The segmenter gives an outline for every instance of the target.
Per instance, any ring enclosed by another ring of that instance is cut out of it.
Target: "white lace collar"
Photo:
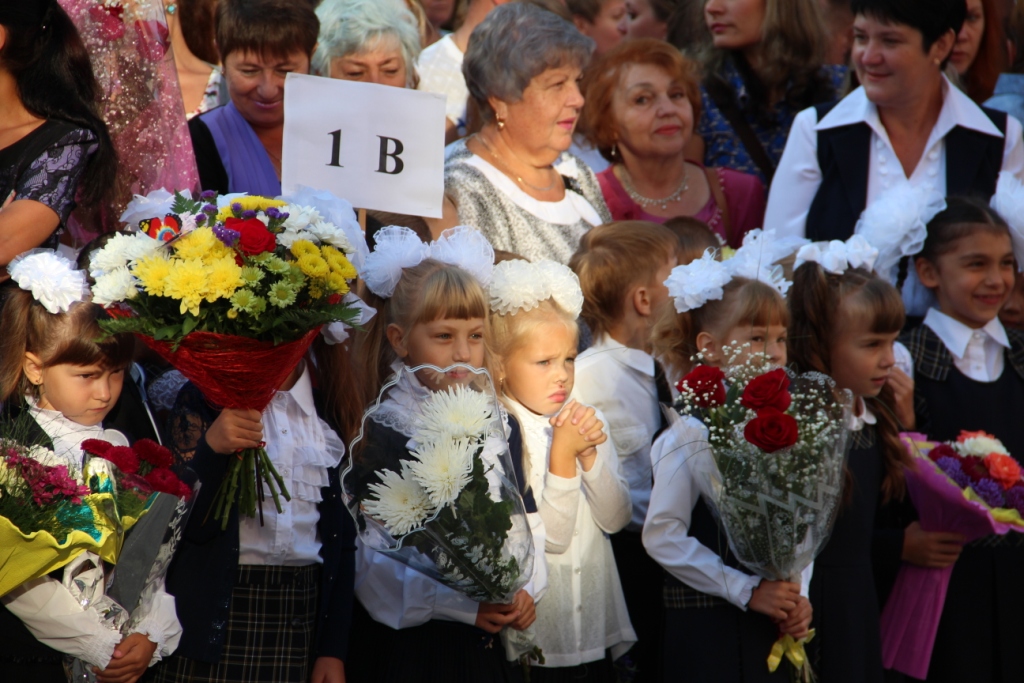
[[[36,399],[27,395],[25,399],[32,417],[53,443],[54,454],[62,461],[73,467],[76,471],[81,469],[83,458],[80,445],[87,439],[99,439],[115,445],[126,446],[130,445],[127,439],[120,431],[103,428],[102,424],[91,426],[79,424],[67,418],[60,412],[39,407]]]
[[[391,369],[398,374],[398,382],[388,390],[387,396],[369,418],[410,438],[414,435],[420,404],[430,396],[431,391],[421,383],[414,373],[408,372],[406,366],[399,360],[392,364]]]

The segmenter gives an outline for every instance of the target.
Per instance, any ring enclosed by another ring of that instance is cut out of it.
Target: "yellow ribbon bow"
[[[781,663],[784,655],[801,675],[801,679],[809,680],[810,669],[804,645],[811,641],[816,633],[812,628],[806,637],[798,640],[787,634],[779,638],[774,644],[767,660],[769,672],[775,672]]]

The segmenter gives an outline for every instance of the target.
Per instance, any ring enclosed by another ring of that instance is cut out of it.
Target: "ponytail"
[[[100,203],[108,197],[116,182],[116,154],[106,125],[99,114],[100,88],[94,75],[88,53],[73,22],[56,0],[18,0],[0,5],[0,21],[7,33],[6,43],[0,53],[0,65],[15,78],[22,105],[35,116],[46,119],[60,119],[90,131],[96,136],[98,148],[89,160],[79,188],[80,199],[87,204]]]

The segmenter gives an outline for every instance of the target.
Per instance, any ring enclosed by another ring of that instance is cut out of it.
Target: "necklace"
[[[489,142],[481,135],[477,134],[476,137],[489,152],[494,159],[507,173],[513,177],[522,185],[541,193],[550,191],[556,186],[557,180],[546,187],[540,187],[532,184],[526,181],[520,176],[516,174],[496,152]]]
[[[667,210],[668,204],[678,201],[681,197],[688,189],[688,173],[684,168],[684,175],[680,184],[673,193],[663,198],[654,199],[646,197],[638,193],[632,183],[627,169],[622,165],[623,173],[621,177],[622,184],[627,193],[633,201],[646,208],[651,206],[660,205],[662,210]]]

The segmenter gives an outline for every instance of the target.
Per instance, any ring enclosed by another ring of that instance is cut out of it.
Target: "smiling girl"
[[[576,320],[582,309],[583,297],[577,276],[565,267],[547,260],[535,264],[517,260],[499,263],[489,293],[491,301],[495,374],[507,407],[522,427],[525,476],[544,522],[549,580],[548,592],[537,607],[536,639],[547,661],[533,668],[530,680],[540,683],[563,681],[615,681],[610,662],[622,656],[637,639],[629,620],[609,535],[622,530],[630,520],[632,508],[628,485],[621,474],[614,446],[607,440],[601,415],[571,399],[574,382],[578,335]]]
[[[1016,408],[1024,404],[1024,333],[1004,328],[996,315],[1013,292],[1015,263],[1009,230],[1004,219],[986,205],[976,200],[949,198],[947,208],[928,223],[928,237],[915,263],[920,281],[936,295],[937,305],[928,311],[923,324],[902,338],[914,358],[917,429],[936,441],[955,439],[961,430],[982,430],[995,435],[1019,461],[1024,453],[1024,428]],[[999,536],[966,547],[954,567],[930,665],[929,681],[983,680],[998,683],[1024,678],[1024,652],[1012,644],[1024,638],[1024,627],[1012,616],[1024,602],[1024,591],[1015,577],[1024,563],[1024,546],[1018,545],[1016,536]],[[971,651],[970,662],[956,653]]]

